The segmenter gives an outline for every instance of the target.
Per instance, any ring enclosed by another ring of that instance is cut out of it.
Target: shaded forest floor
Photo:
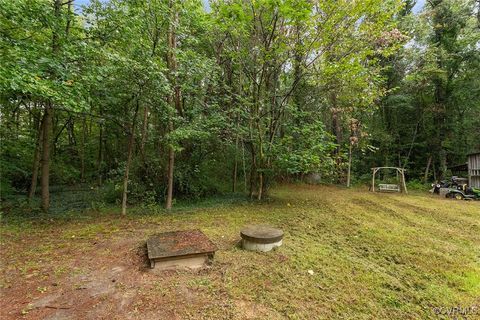
[[[272,199],[263,203],[237,202],[179,210],[170,214],[149,214],[147,208],[121,218],[118,209],[91,210],[67,219],[4,219],[1,226],[1,236],[0,319],[285,319],[429,319],[450,318],[436,315],[437,308],[480,306],[480,203],[442,199],[426,194],[403,195],[369,193],[363,190],[348,190],[324,186],[289,186],[278,187],[272,191]],[[216,243],[219,249],[211,266],[197,271],[158,271],[149,269],[146,259],[145,239],[154,232],[199,228]],[[268,222],[285,230],[284,245],[277,250],[263,254],[243,251],[238,248],[239,232],[243,224]],[[480,319],[480,312],[470,315],[467,319]]]

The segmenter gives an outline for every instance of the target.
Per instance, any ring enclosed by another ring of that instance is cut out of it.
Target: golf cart
[[[436,184],[432,184],[433,189],[430,191],[432,192],[448,198],[460,200],[480,200],[480,189],[468,187],[468,179],[464,178],[460,178],[456,176],[452,176],[451,180],[443,180]]]

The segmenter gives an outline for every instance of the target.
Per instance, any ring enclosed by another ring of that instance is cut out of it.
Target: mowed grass
[[[370,193],[364,190],[350,190],[325,186],[288,185],[275,188],[271,193],[271,199],[262,203],[243,202],[181,210],[168,214],[133,214],[123,219],[117,216],[117,211],[101,214],[92,214],[77,221],[53,221],[47,224],[31,224],[26,230],[5,222],[2,228],[2,250],[5,254],[2,260],[6,268],[2,275],[2,289],[7,293],[22,284],[23,278],[38,279],[34,286],[43,289],[29,297],[33,302],[49,292],[44,277],[57,279],[58,285],[50,291],[59,290],[71,283],[75,273],[94,273],[97,269],[88,264],[94,257],[106,259],[115,255],[114,244],[131,239],[141,247],[147,237],[154,232],[198,228],[208,235],[219,247],[212,266],[202,271],[181,271],[174,273],[152,273],[138,265],[139,276],[122,287],[117,285],[111,296],[122,292],[131,296],[131,318],[224,319],[434,319],[450,317],[435,314],[435,308],[464,307],[480,307],[480,202],[453,201],[421,193],[410,195]],[[252,223],[267,223],[285,230],[284,246],[268,253],[245,252],[237,247],[241,226]],[[128,318],[123,310],[110,310],[111,318]],[[108,244],[100,250],[90,245],[93,240]],[[23,308],[23,316],[35,318],[35,313],[24,312],[27,304]],[[148,281],[139,281],[141,274],[148,274]],[[159,307],[169,311],[169,316],[159,312]],[[107,296],[98,303],[112,303]],[[470,314],[467,319],[480,319],[478,315]],[[134,245],[126,251],[136,250]]]

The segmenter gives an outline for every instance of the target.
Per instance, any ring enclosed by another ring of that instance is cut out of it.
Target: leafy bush
[[[412,190],[424,190],[422,191],[428,190],[431,188],[431,184],[429,183],[424,183],[419,180],[411,180],[406,183],[407,187],[407,189]]]

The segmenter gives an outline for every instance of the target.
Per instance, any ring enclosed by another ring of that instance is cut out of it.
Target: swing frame
[[[372,173],[372,182],[371,191],[375,193],[375,177],[377,172],[384,169],[395,169],[400,176],[399,187],[398,189],[390,189],[388,184],[387,186],[388,187],[382,190],[392,191],[396,191],[403,192],[408,195],[405,178],[405,169],[397,167],[373,167],[372,169],[371,167]]]

